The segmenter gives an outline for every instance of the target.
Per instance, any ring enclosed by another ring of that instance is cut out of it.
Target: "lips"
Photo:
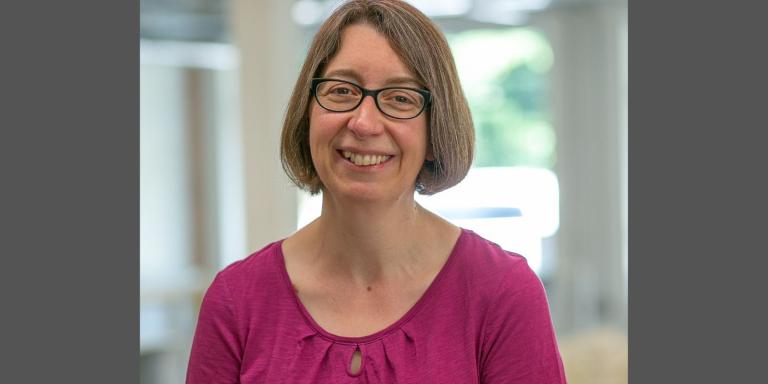
[[[388,160],[393,156],[387,155],[367,154],[363,154],[352,152],[353,151],[341,150],[340,153],[343,157],[352,163],[359,166],[372,166],[380,164]]]

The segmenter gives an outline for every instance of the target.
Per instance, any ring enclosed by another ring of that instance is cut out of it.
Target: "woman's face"
[[[415,181],[427,155],[427,112],[423,112],[415,118],[406,120],[394,119],[383,114],[377,107],[372,97],[364,97],[362,103],[354,110],[347,112],[332,112],[320,107],[314,97],[310,108],[310,120],[309,141],[313,163],[324,186],[324,192],[338,198],[366,201],[386,202],[413,196]],[[414,88],[423,88],[416,82],[416,77],[407,67],[393,50],[385,38],[368,25],[356,24],[347,27],[343,32],[340,49],[327,65],[322,77],[349,81],[369,89],[378,89],[390,86],[402,86]],[[379,164],[367,165],[357,164],[366,155]]]

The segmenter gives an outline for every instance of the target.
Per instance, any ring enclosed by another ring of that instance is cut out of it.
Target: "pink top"
[[[400,319],[383,330],[365,337],[341,337],[325,331],[312,318],[294,292],[285,267],[280,240],[244,259],[231,264],[217,275],[203,299],[187,372],[187,384],[250,383],[420,383],[529,383],[533,384],[566,383],[543,285],[522,256],[504,250],[471,231],[464,229],[443,268],[417,303]],[[357,348],[362,354],[361,368],[355,375],[349,371],[351,357]]]

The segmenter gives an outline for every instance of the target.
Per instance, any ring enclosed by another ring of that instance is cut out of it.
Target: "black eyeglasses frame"
[[[371,96],[378,110],[384,115],[394,119],[407,120],[418,117],[432,102],[430,90],[407,87],[387,87],[373,90],[365,88],[353,82],[345,80],[330,78],[313,78],[311,82],[311,94],[322,108],[332,112],[344,113],[354,110],[361,105],[366,96]],[[424,103],[421,110],[412,117],[405,117],[407,118],[393,116],[383,111],[378,100],[378,94],[383,91],[389,90],[391,89],[404,89],[414,91],[420,94],[424,99]],[[360,89],[362,93],[362,96],[356,105],[351,108],[344,110],[333,110],[323,106],[318,97],[316,90],[318,85],[328,81],[333,81],[345,83],[352,85]]]

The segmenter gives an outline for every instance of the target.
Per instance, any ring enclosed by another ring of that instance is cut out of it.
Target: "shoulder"
[[[517,253],[503,249],[497,244],[480,236],[471,230],[464,229],[457,246],[456,252],[461,254],[461,264],[466,276],[476,286],[494,297],[499,296],[501,290],[516,291],[532,285],[540,284],[540,280],[529,266],[525,257]]]
[[[543,285],[524,257],[516,253],[504,250],[500,246],[469,231],[465,244],[465,261],[471,283],[480,287],[477,298],[481,304],[481,319],[478,360],[483,382],[565,383],[562,364],[560,359],[546,295]]]
[[[236,299],[245,295],[251,295],[265,290],[269,287],[274,287],[278,285],[281,280],[280,267],[282,260],[281,244],[282,240],[271,243],[270,244],[242,259],[234,262],[228,265],[218,272],[211,285],[211,289],[220,287],[226,290],[229,295]]]
[[[510,320],[517,316],[524,316],[532,310],[542,315],[548,313],[548,303],[542,282],[529,265],[525,257],[517,253],[502,249],[499,245],[465,229],[456,250],[459,254],[457,269],[461,271],[462,289],[469,298],[478,314],[480,322],[487,325]]]
[[[222,269],[218,274],[230,278],[236,278],[242,275],[250,275],[275,266],[276,259],[281,252],[281,246],[282,240],[268,244],[258,251],[256,251],[244,258],[231,263]]]

